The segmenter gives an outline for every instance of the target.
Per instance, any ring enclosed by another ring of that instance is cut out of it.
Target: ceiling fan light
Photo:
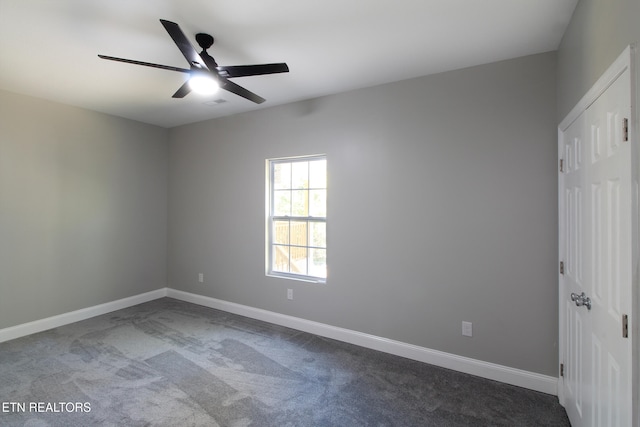
[[[206,95],[210,95],[215,93],[218,91],[219,87],[217,80],[212,77],[208,76],[200,75],[193,75],[189,80],[189,85],[191,89],[195,92],[199,94]]]

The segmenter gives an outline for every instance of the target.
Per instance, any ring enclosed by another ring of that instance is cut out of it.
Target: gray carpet
[[[479,378],[185,302],[165,298],[0,344],[0,425],[19,426],[280,426],[569,426],[568,420],[556,397]]]

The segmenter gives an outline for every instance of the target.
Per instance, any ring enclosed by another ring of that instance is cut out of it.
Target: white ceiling
[[[56,101],[165,127],[169,127],[370,86],[537,53],[556,50],[578,0],[208,0],[0,0],[0,89]],[[193,93],[182,99],[172,99],[172,95],[186,79],[186,74],[98,59],[97,53],[186,68],[188,64],[160,23],[159,18],[177,22],[196,48],[194,33],[207,32],[217,40],[209,52],[220,65],[232,65],[287,62],[291,73],[237,78],[232,80],[268,100],[259,106],[224,90],[207,98]],[[222,98],[228,102],[216,105],[205,104]]]

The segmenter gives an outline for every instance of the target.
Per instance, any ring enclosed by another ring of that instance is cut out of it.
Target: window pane
[[[309,162],[309,171],[310,179],[309,188],[326,188],[326,160],[324,159],[322,160],[317,160]]]
[[[273,193],[273,215],[278,216],[291,216],[291,190],[275,190]]]
[[[303,216],[305,217],[309,215],[308,196],[308,190],[292,190],[292,203],[291,211],[293,216]]]
[[[308,168],[309,162],[304,162],[295,162],[291,164],[292,182],[292,188],[300,189],[303,188],[308,188],[309,184],[308,179],[309,181]]]
[[[309,215],[315,217],[326,217],[326,190],[309,190]]]
[[[308,249],[305,247],[290,247],[291,255],[291,273],[306,275],[308,274],[307,268],[308,260],[307,258],[308,254]]]
[[[273,189],[287,189],[291,188],[291,163],[273,163]]]
[[[274,234],[273,239],[273,243],[278,244],[284,244],[289,245],[289,221],[274,221],[273,230]]]
[[[310,222],[310,232],[311,246],[321,247],[322,248],[326,248],[326,223],[322,223]]]
[[[289,272],[289,266],[290,252],[288,246],[277,245],[273,245],[272,250],[273,253],[272,268],[273,271],[285,272]]]
[[[293,245],[304,246],[308,245],[307,235],[308,237],[307,226],[307,222],[296,221],[292,221],[290,228],[290,244]]]
[[[325,278],[327,277],[326,260],[326,249],[310,249],[309,272],[308,274],[311,276]]]

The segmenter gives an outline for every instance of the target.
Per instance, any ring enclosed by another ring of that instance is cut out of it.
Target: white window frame
[[[266,213],[266,275],[269,276],[318,283],[326,283],[326,277],[320,277],[307,274],[292,273],[289,268],[289,272],[277,271],[273,270],[274,245],[274,221],[289,221],[293,222],[297,221],[310,223],[317,222],[327,224],[327,217],[301,216],[274,216],[274,165],[281,163],[307,162],[317,160],[327,160],[327,156],[323,154],[307,156],[278,158],[266,160],[266,171],[267,193],[266,202],[267,206]],[[290,244],[290,247],[304,247],[308,251],[311,249],[322,249],[327,250],[326,240],[325,243],[325,248],[312,245],[311,238],[307,234],[307,245],[299,246]],[[310,188],[307,190],[320,189],[327,190],[327,184],[322,188]],[[311,227],[307,226],[307,233],[310,233]]]

